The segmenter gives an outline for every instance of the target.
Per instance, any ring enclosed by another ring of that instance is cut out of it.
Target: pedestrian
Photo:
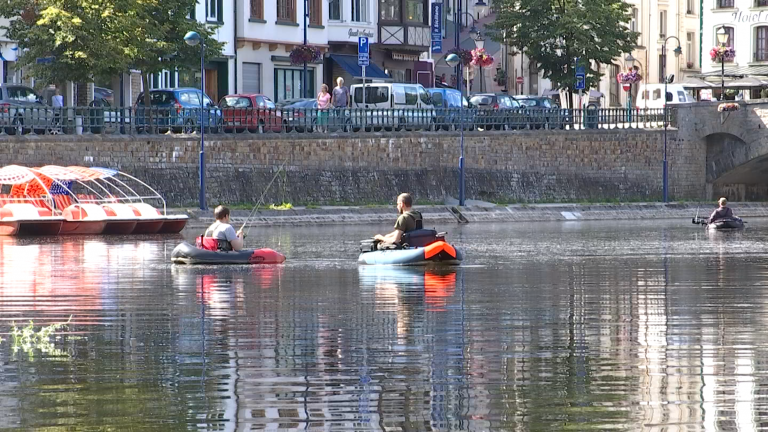
[[[318,112],[318,131],[323,133],[328,132],[328,118],[329,110],[331,106],[331,102],[332,96],[328,91],[328,87],[326,84],[322,84],[320,94],[319,92],[317,96]]]
[[[344,85],[344,80],[342,77],[338,77],[336,81],[337,84],[332,91],[332,104],[334,112],[334,121],[337,126],[342,127],[346,124],[346,120],[345,109],[351,105],[349,88]]]
[[[61,94],[60,89],[56,88],[52,97],[52,106],[54,109],[54,126],[51,131],[53,133],[61,133],[61,121],[63,108],[64,104],[63,101],[63,97]]]
[[[447,85],[446,76],[446,75],[444,72],[441,76],[440,80],[441,84]]]

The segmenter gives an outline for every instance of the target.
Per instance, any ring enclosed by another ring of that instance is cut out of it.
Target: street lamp
[[[465,202],[464,189],[464,131],[463,122],[464,112],[463,95],[462,95],[459,109],[460,117],[460,147],[459,170],[459,206],[464,206]],[[457,69],[460,77],[461,77],[461,69],[462,67],[461,60],[458,55],[452,53],[445,57],[445,61],[449,66]]]
[[[308,4],[308,0],[304,0],[304,8],[303,45],[306,46],[307,44],[307,22],[309,14]],[[308,98],[307,87],[307,73],[308,75],[307,67],[306,56],[303,65],[302,90],[302,95],[304,99]]]
[[[455,9],[454,16],[455,29],[454,40],[455,49],[461,49],[460,41],[460,34],[462,29],[461,20],[465,14],[466,15],[472,18],[472,26],[469,33],[470,37],[474,40],[479,36],[479,32],[475,24],[476,21],[474,16],[467,12],[462,12],[462,5],[463,1],[458,1]],[[488,6],[483,0],[477,0],[474,7],[479,13],[483,13],[487,10]],[[460,69],[457,67],[456,71],[457,81],[456,89],[460,92],[462,91],[462,78]]]
[[[199,165],[199,206],[201,210],[206,210],[205,181],[205,152],[204,148],[205,144],[204,137],[204,95],[205,71],[204,62],[205,44],[203,38],[197,32],[191,31],[184,36],[184,41],[190,46],[200,45],[201,49],[201,85],[200,106],[201,110],[200,117],[200,142]]]
[[[667,127],[668,129],[667,107],[669,100],[668,98],[667,85],[670,81],[674,79],[674,74],[667,78],[666,71],[667,56],[666,49],[666,44],[669,39],[675,39],[677,42],[677,46],[674,50],[675,55],[677,56],[681,55],[682,51],[680,40],[675,36],[669,36],[664,40],[662,50],[663,61],[662,66],[662,72],[664,83],[664,99],[663,110],[664,132],[663,165],[663,202],[668,202],[668,174],[667,151]]]
[[[485,41],[481,34],[478,31],[478,34],[474,41],[477,49],[483,49],[484,47],[484,43]],[[483,73],[482,66],[479,66],[479,73],[480,71],[479,78],[480,76],[479,90],[480,92],[484,91],[483,85],[484,81],[484,77]]]
[[[729,36],[725,28],[725,26],[721,26],[717,33],[717,39],[721,47],[725,48],[728,42]],[[721,55],[721,94],[720,101],[724,100],[725,91],[724,90],[724,67],[725,55]]]
[[[632,82],[629,83],[629,88],[627,104],[627,117],[630,124],[632,120]],[[636,60],[630,52],[625,58],[625,63],[630,70],[633,69]]]

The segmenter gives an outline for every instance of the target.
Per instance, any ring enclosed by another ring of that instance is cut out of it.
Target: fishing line
[[[280,167],[266,187],[256,205],[252,210],[241,227],[240,231],[242,231],[260,205],[272,185],[284,167],[287,162],[287,159]],[[248,231],[247,229],[246,235],[249,233],[251,226],[248,226]]]

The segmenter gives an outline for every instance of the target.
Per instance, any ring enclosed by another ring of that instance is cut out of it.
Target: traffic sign
[[[522,76],[518,76],[516,79],[516,83],[519,85],[522,85],[524,82],[524,80]]]
[[[366,54],[359,54],[358,57],[358,66],[369,66],[369,56]]]
[[[369,38],[364,36],[362,36],[358,38],[358,54],[369,54]]]
[[[583,90],[586,88],[585,83],[585,75],[582,73],[577,73],[576,75],[575,90]]]
[[[48,56],[50,57],[46,57],[36,58],[36,63],[39,64],[51,64],[54,62],[55,58],[54,56]]]

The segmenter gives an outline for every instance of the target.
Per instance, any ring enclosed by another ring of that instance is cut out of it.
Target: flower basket
[[[293,48],[290,53],[290,59],[292,64],[296,65],[305,63],[310,63],[318,61],[322,58],[322,51],[318,48],[314,46],[310,45],[298,45]]]
[[[624,73],[619,73],[617,77],[618,82],[622,84],[632,84],[640,82],[642,80],[642,76],[634,69],[630,69]]]
[[[471,51],[472,59],[471,63],[476,66],[483,67],[488,67],[492,66],[494,61],[493,57],[486,52],[484,48],[477,48]]]
[[[466,66],[471,63],[473,58],[472,51],[460,48],[452,48],[447,54],[456,54],[460,58],[462,66]]]
[[[710,51],[710,57],[713,62],[729,62],[735,60],[735,49],[732,47],[715,46]]]
[[[722,103],[718,105],[718,112],[730,112],[739,110],[739,104],[737,103]]]

